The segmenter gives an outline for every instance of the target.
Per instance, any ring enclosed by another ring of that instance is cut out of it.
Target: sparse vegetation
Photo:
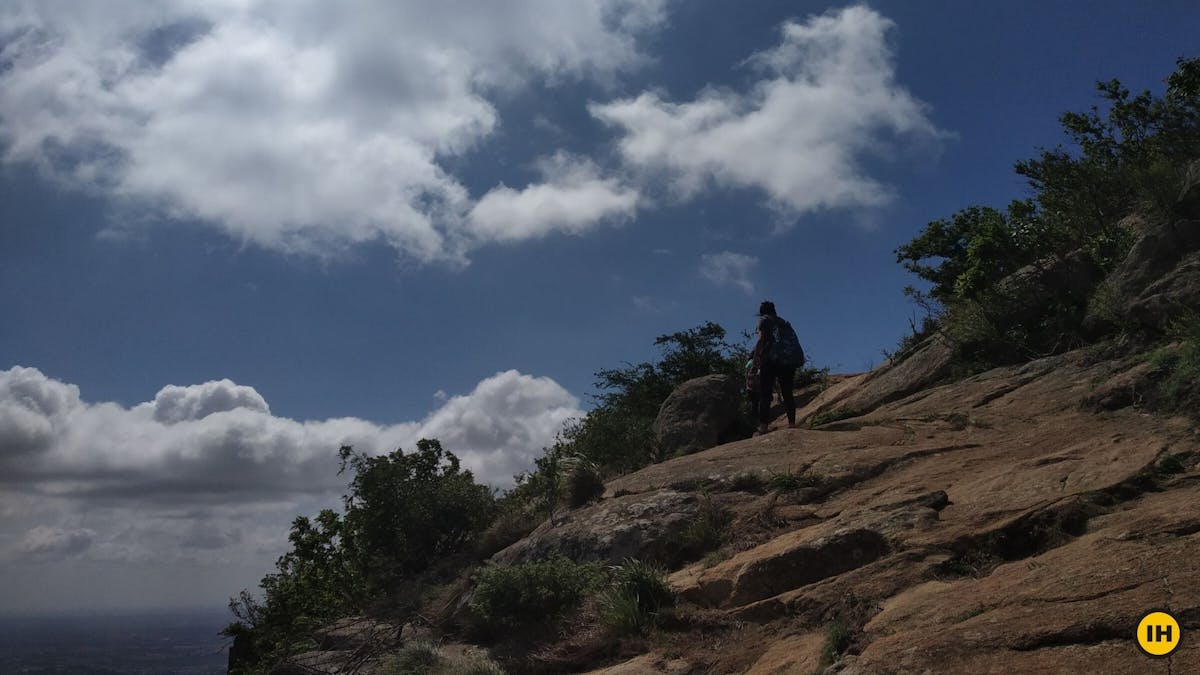
[[[697,559],[706,553],[720,547],[725,538],[725,530],[731,519],[730,513],[719,505],[708,495],[702,495],[700,506],[691,522],[674,537],[670,547],[674,559],[666,561],[673,567],[677,564]]]
[[[953,617],[951,621],[953,623],[961,623],[982,614],[987,610],[983,607],[979,606],[961,613]]]
[[[729,491],[746,492],[756,494],[761,494],[765,492],[767,487],[767,479],[759,473],[750,471],[735,474],[728,482],[728,487]]]
[[[552,620],[579,606],[586,596],[597,588],[602,578],[602,568],[596,564],[578,564],[563,556],[545,560],[518,564],[486,567],[476,574],[474,595],[469,607],[485,629],[495,631],[528,626]]]
[[[1150,356],[1154,368],[1154,382],[1151,403],[1153,408],[1173,412],[1182,412],[1200,419],[1200,314],[1192,312],[1185,315],[1173,324],[1169,334],[1176,344],[1160,349]]]
[[[841,622],[834,622],[828,627],[825,644],[822,653],[822,666],[828,666],[837,662],[845,652],[846,648],[850,645],[852,634],[848,628]]]
[[[802,489],[817,487],[824,481],[823,477],[810,471],[786,472],[772,473],[767,482],[767,488],[772,491],[787,494],[796,492]]]
[[[643,634],[656,625],[659,619],[660,613],[674,604],[674,595],[666,581],[666,572],[662,568],[637,560],[627,559],[620,565],[609,568],[610,582],[598,598],[600,623],[614,636]]]
[[[807,425],[811,428],[815,428],[830,423],[850,418],[856,417],[862,414],[860,411],[846,408],[839,408],[814,415],[809,421]]]
[[[381,670],[387,675],[426,675],[431,672],[440,659],[436,646],[432,643],[427,641],[414,641],[404,645],[398,652],[384,659]]]
[[[381,665],[381,670],[384,675],[506,675],[503,668],[481,651],[469,650],[461,654],[447,654],[428,641],[416,641],[404,645],[399,652],[384,659]]]

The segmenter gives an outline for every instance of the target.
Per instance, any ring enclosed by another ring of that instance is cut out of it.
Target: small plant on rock
[[[622,564],[608,568],[611,576],[609,586],[599,595],[600,621],[613,634],[620,636],[645,633],[656,624],[661,612],[674,604],[674,595],[666,581],[666,572],[660,567],[634,559],[626,559]]]

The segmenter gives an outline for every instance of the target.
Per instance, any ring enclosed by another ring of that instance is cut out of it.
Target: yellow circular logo
[[[1179,624],[1175,618],[1166,612],[1156,611],[1147,614],[1142,618],[1138,625],[1135,636],[1139,647],[1148,655],[1155,657],[1161,657],[1169,655],[1178,647],[1181,637]]]

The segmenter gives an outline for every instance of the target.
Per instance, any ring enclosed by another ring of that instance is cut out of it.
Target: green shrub
[[[601,567],[595,564],[578,564],[564,557],[557,557],[546,560],[519,564],[487,567],[477,572],[474,593],[469,606],[483,626],[492,630],[532,625],[555,618],[578,606],[589,592],[596,587],[601,578]]]
[[[476,554],[478,558],[485,559],[525,537],[544,521],[544,517],[538,513],[522,509],[507,509],[500,512],[490,525],[478,536],[476,546]]]
[[[605,489],[604,481],[597,466],[583,457],[570,457],[563,460],[563,469],[565,473],[565,484],[564,497],[568,508],[577,508],[585,505],[600,498]]]
[[[838,661],[849,646],[853,636],[849,629],[840,622],[835,622],[829,626],[822,656],[822,665],[828,666]]]
[[[390,598],[401,582],[413,585],[436,562],[463,552],[493,516],[494,502],[490,488],[476,483],[470,471],[462,469],[456,456],[444,450],[437,440],[421,439],[411,454],[398,450],[378,457],[355,453],[349,446],[341,448],[342,469],[354,473],[343,500],[344,515],[327,508],[314,518],[296,517],[289,534],[290,549],[276,561],[276,571],[261,580],[263,599],[260,605],[247,591],[229,603],[236,620],[224,632],[247,645],[231,668],[235,672],[251,672],[285,655],[312,648],[312,631],[339,617],[365,610],[379,598]]]
[[[609,568],[610,581],[598,597],[599,622],[613,635],[620,636],[644,634],[657,624],[661,612],[674,604],[674,595],[666,581],[666,572],[661,568],[638,560],[626,559],[622,564]]]
[[[808,423],[809,428],[815,428],[825,424],[859,416],[861,412],[857,410],[845,408],[839,408],[837,409],[823,412],[813,416]]]
[[[819,486],[824,480],[821,476],[812,472],[806,471],[804,472],[792,472],[772,473],[767,482],[767,488],[773,492],[786,493],[796,492],[800,490]]]

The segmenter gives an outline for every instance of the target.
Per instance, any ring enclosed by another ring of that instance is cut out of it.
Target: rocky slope
[[[1197,465],[1200,438],[1187,421],[1146,414],[1123,402],[1145,368],[1138,361],[1090,363],[1084,351],[999,370],[901,397],[866,414],[811,429],[784,429],[652,466],[611,482],[604,500],[547,524],[497,558],[510,562],[561,551],[579,558],[611,559],[663,550],[680,525],[716,503],[733,517],[723,552],[677,570],[670,580],[681,596],[700,607],[707,629],[670,638],[649,653],[595,673],[703,672],[802,673],[1046,672],[1179,673],[1200,664],[1200,644],[1187,638],[1169,659],[1153,660],[1139,652],[1132,633],[1142,615],[1157,608],[1172,611],[1186,632],[1200,628],[1200,471]],[[874,372],[848,378],[806,406],[803,417],[846,398],[877,396],[868,389],[887,379]],[[782,493],[765,489],[764,480],[775,474],[803,475],[802,488]],[[844,655],[829,664],[831,630]]]

